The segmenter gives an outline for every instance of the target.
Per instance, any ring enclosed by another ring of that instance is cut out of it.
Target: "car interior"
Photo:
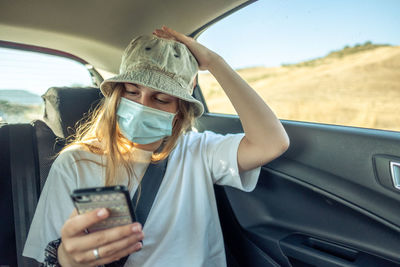
[[[281,120],[290,138],[290,147],[282,156],[262,167],[257,187],[251,192],[245,192],[229,187],[215,185],[215,192],[224,239],[228,266],[294,266],[400,266],[400,190],[393,185],[394,171],[389,167],[400,162],[400,132],[395,132],[297,121]],[[192,0],[108,1],[103,0],[78,2],[41,0],[35,1],[5,0],[0,3],[0,46],[35,51],[67,57],[88,65],[94,81],[98,86],[103,79],[100,70],[117,73],[123,49],[133,36],[152,32],[154,28],[167,25],[196,38],[212,24],[256,1],[236,0],[196,1]],[[38,266],[37,262],[21,255],[37,202],[53,161],[67,142],[67,137],[73,133],[77,122],[85,119],[90,111],[94,109],[102,97],[98,87],[52,87],[42,96],[45,108],[42,120],[35,120],[29,123],[7,124],[0,125],[0,205],[2,212],[0,224],[0,266]],[[199,132],[208,130],[223,134],[244,132],[238,116],[212,113],[208,111],[201,89],[198,84],[193,95],[205,104],[205,114],[197,121],[196,128]]]

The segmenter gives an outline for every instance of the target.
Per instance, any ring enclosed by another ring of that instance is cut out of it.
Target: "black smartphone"
[[[136,220],[129,193],[126,186],[119,185],[117,186],[88,188],[74,190],[71,197],[76,208],[79,214],[83,214],[99,208],[107,208],[111,215],[106,219],[94,225],[87,229],[88,232],[92,232],[117,226],[129,224],[136,221]]]

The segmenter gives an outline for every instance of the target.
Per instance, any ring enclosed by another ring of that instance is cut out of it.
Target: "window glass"
[[[0,48],[0,123],[20,123],[29,122],[36,119],[41,119],[43,114],[43,103],[41,95],[45,93],[48,88],[55,86],[92,86],[93,84],[90,73],[84,65],[73,60],[67,58],[27,51],[5,48]]]
[[[378,0],[294,1],[258,1],[221,20],[204,32],[197,40],[222,56],[258,93],[275,112],[280,119],[304,121],[400,131],[400,49],[400,15],[400,1]],[[213,77],[207,71],[199,74],[199,83],[206,100],[210,112],[236,114],[225,94]]]

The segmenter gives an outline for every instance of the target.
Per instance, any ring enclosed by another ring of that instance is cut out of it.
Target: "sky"
[[[73,60],[56,56],[40,54],[27,51],[0,48],[0,89],[22,89],[30,91],[38,95],[42,95],[47,89],[53,86],[70,86],[74,84],[88,86],[92,84],[91,78],[85,66]]]
[[[234,69],[257,66],[271,67],[289,63],[295,63],[324,56],[334,50],[338,50],[347,45],[352,46],[370,41],[376,44],[383,44],[400,45],[400,0],[337,0],[333,1],[317,0],[259,0],[213,25],[199,37],[198,41],[220,54]],[[26,51],[18,54],[7,49],[0,48],[0,89],[28,89],[40,95],[50,86],[78,84],[87,85],[91,83],[90,78],[84,67],[67,59],[63,59],[61,64],[55,63],[56,58],[49,56],[40,59]],[[26,68],[22,68],[22,62],[26,62]]]
[[[400,0],[336,0],[332,1],[318,0],[260,0],[242,9],[216,24],[206,31],[198,40],[220,54],[235,68],[241,68],[253,66],[278,66],[284,63],[295,63],[324,56],[331,51],[340,49],[347,45],[353,45],[370,41],[377,44],[386,43],[394,45],[400,45]]]

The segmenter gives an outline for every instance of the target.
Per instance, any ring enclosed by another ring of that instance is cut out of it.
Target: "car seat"
[[[0,207],[3,213],[2,219],[0,223],[0,266],[37,266],[36,261],[22,256],[22,252],[39,197],[51,166],[57,154],[65,144],[66,137],[73,133],[76,123],[87,115],[89,110],[94,108],[99,102],[102,97],[99,88],[82,88],[52,87],[42,96],[45,106],[43,120],[36,120],[31,123],[15,124],[8,124],[0,126],[0,167],[1,171],[0,188]]]

